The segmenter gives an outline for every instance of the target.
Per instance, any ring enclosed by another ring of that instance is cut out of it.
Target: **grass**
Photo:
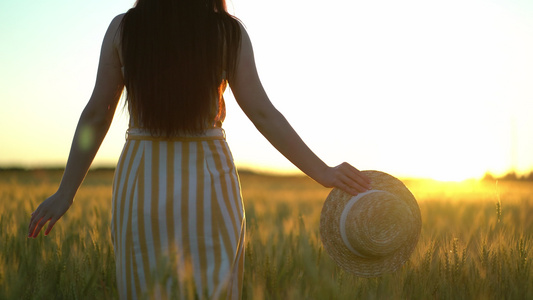
[[[329,191],[305,177],[277,177],[243,173],[241,179],[246,209],[247,226],[244,294],[242,299],[533,299],[533,267],[531,263],[533,220],[533,185],[529,182],[480,182],[444,183],[416,180],[405,181],[419,202],[423,220],[422,233],[417,247],[410,260],[398,272],[378,278],[358,278],[338,268],[325,252],[320,241],[318,226],[322,204]],[[0,299],[116,299],[115,269],[110,234],[112,171],[100,170],[90,172],[76,199],[74,204],[48,237],[40,236],[34,240],[26,239],[28,223],[31,211],[58,187],[61,171],[0,171]]]

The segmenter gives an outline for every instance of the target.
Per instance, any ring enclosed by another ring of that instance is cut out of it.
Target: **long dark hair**
[[[167,136],[183,133],[201,133],[216,120],[222,121],[225,113],[223,94],[228,79],[233,75],[240,46],[241,36],[239,21],[227,12],[225,0],[138,0],[135,6],[126,13],[122,21],[122,48],[125,84],[127,91],[127,102],[130,106],[131,116],[154,135]]]

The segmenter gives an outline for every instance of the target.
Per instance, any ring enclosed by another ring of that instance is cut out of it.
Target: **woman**
[[[126,86],[130,123],[126,143],[116,169],[113,187],[113,205],[112,236],[115,251],[118,290],[121,299],[167,296],[187,296],[240,299],[244,266],[244,247],[245,219],[238,177],[221,125],[225,115],[223,92],[228,82],[239,105],[257,128],[280,152],[306,174],[325,187],[338,187],[354,195],[370,188],[369,180],[347,162],[335,167],[329,167],[312,152],[272,104],[263,89],[256,70],[251,42],[245,28],[227,12],[224,0],[139,0],[132,9],[112,21],[104,37],[94,91],[79,120],[62,181],[56,193],[44,201],[32,214],[28,236],[35,238],[49,220],[45,235],[49,234],[54,225],[69,208],[109,127],[122,91]]]

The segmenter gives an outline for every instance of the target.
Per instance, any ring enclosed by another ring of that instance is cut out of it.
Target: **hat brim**
[[[340,220],[342,212],[344,208],[352,196],[336,188],[331,191],[326,200],[321,211],[320,226],[320,233],[323,244],[327,252],[334,261],[341,267],[347,271],[362,277],[378,277],[385,273],[389,273],[395,271],[408,260],[415,248],[418,241],[421,229],[421,216],[418,204],[414,196],[400,180],[386,173],[378,171],[362,171],[371,181],[372,189],[385,191],[393,194],[404,202],[409,207],[412,217],[412,227],[414,232],[411,232],[407,238],[405,243],[390,255],[378,257],[363,257],[355,254],[344,245],[340,230]]]

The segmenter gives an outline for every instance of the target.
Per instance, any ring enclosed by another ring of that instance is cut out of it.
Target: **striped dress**
[[[210,299],[240,299],[243,279],[245,222],[244,209],[240,191],[239,179],[222,129],[209,129],[205,136],[179,137],[168,139],[158,139],[139,131],[130,131],[116,169],[113,187],[112,239],[115,252],[117,283],[120,299],[189,299],[193,298]]]

